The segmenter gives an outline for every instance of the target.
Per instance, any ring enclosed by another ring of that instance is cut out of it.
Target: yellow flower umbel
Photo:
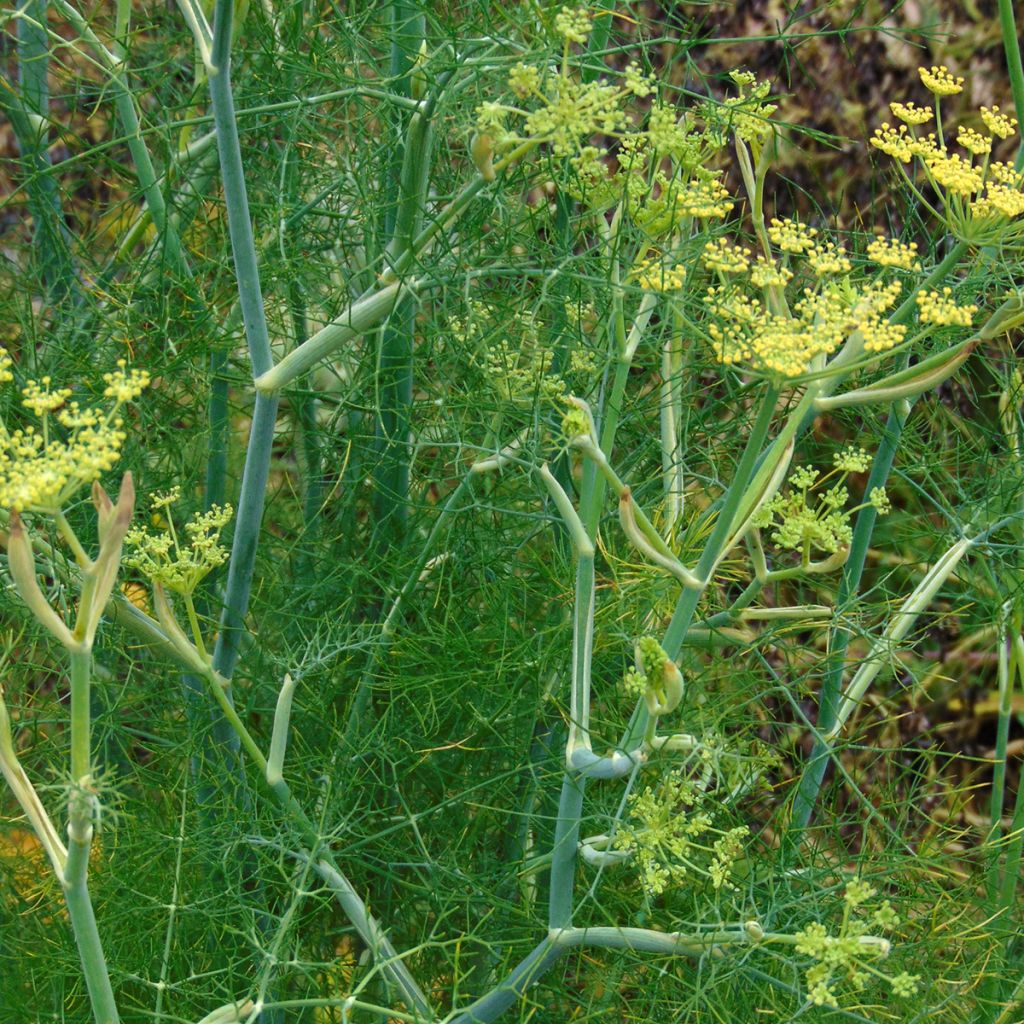
[[[27,381],[22,391],[22,405],[38,422],[11,430],[0,420],[0,506],[23,512],[30,511],[56,515],[80,488],[97,480],[117,463],[126,435],[120,413],[122,406],[138,397],[149,383],[149,375],[144,371],[127,369],[123,360],[116,371],[103,375],[106,386],[104,397],[113,401],[107,409],[85,408],[71,399],[72,389],[55,387],[49,376]],[[13,380],[10,356],[0,348],[0,384]]]
[[[221,532],[233,516],[233,507],[214,505],[207,512],[195,513],[185,526],[186,542],[178,537],[169,508],[180,499],[180,488],[174,487],[169,492],[155,496],[151,503],[154,519],[164,527],[159,533],[150,533],[142,529],[133,529],[125,538],[133,553],[126,558],[126,564],[140,570],[153,584],[154,608],[172,643],[188,661],[198,655],[206,663],[208,659],[193,598],[195,590],[207,575],[227,560],[228,552],[220,543]],[[192,634],[191,642],[186,638],[177,621],[167,595],[166,590],[179,594],[185,605]]]
[[[653,897],[665,892],[670,886],[710,882],[714,890],[735,888],[731,878],[734,864],[742,857],[749,833],[746,827],[721,828],[716,822],[716,810],[703,808],[705,794],[696,783],[678,770],[665,775],[657,786],[647,788],[630,798],[630,819],[620,830],[614,843],[617,848],[630,854],[638,868],[644,889]]]
[[[888,500],[883,488],[874,488],[867,503],[854,509],[846,509],[849,493],[845,485],[846,478],[852,473],[863,473],[870,467],[870,459],[862,448],[848,447],[834,456],[834,469],[823,477],[811,466],[799,467],[790,474],[788,494],[779,493],[764,505],[755,516],[754,526],[759,529],[772,529],[771,539],[781,548],[800,552],[802,569],[808,572],[827,572],[839,567],[844,561],[852,536],[849,520],[860,508],[871,505],[882,515],[889,510]],[[831,557],[814,563],[810,557],[817,551]]]
[[[884,900],[865,918],[865,907],[877,894],[873,887],[860,881],[852,881],[846,886],[843,918],[837,934],[831,934],[824,924],[814,922],[795,934],[795,948],[797,952],[811,958],[815,963],[805,972],[809,1001],[817,1006],[839,1007],[837,992],[841,985],[860,992],[871,979],[880,979],[888,983],[895,996],[910,996],[916,992],[919,977],[902,972],[895,975],[885,974],[876,965],[890,954],[890,940],[868,932],[872,930],[887,931],[899,925],[899,919],[888,900]]]
[[[963,78],[952,75],[944,65],[918,69],[923,83],[935,98],[934,108],[894,102],[890,106],[894,116],[904,123],[896,127],[884,122],[871,139],[871,145],[893,158],[899,171],[924,207],[946,222],[954,235],[976,246],[1024,243],[1024,177],[1012,166],[990,160],[995,140],[1009,140],[1016,132],[1017,120],[1001,113],[998,106],[980,108],[981,126],[958,125],[955,132],[957,151],[948,146],[941,121],[940,99],[963,91]],[[930,122],[934,131],[924,131]]]
[[[721,219],[728,215],[734,205],[721,180],[721,173],[703,166],[710,155],[723,146],[722,133],[714,126],[697,127],[671,103],[653,101],[644,128],[641,117],[629,111],[634,99],[643,99],[655,92],[656,81],[635,63],[630,63],[616,80],[583,80],[573,67],[573,48],[587,42],[592,19],[584,8],[562,8],[555,20],[555,29],[562,39],[562,53],[559,71],[519,63],[512,68],[507,83],[516,103],[488,101],[478,107],[471,154],[484,176],[493,175],[494,159],[544,146],[557,158],[567,158],[572,177],[564,189],[588,208],[603,211],[621,202],[633,223],[651,239],[670,237],[686,219]],[[594,144],[596,135],[616,140],[614,158],[608,149]]]

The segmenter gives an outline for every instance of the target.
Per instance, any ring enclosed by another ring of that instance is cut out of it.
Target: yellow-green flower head
[[[581,141],[599,133],[609,135],[617,133],[626,124],[626,116],[620,105],[621,91],[614,86],[597,82],[581,83],[560,75],[554,82],[554,93],[544,105],[528,115],[524,126],[527,137],[549,142],[555,156],[570,156],[579,150]]]
[[[869,140],[871,145],[892,157],[904,163],[909,163],[913,157],[912,139],[905,124],[901,124],[896,129],[887,122],[883,122],[881,126],[875,130],[873,137]]]
[[[562,432],[567,441],[571,441],[579,437],[588,436],[591,432],[590,420],[584,409],[573,406],[565,413],[562,419]]]
[[[989,164],[988,171],[988,178],[990,182],[995,181],[1007,185],[1015,187],[1019,187],[1022,182],[1022,172],[1018,171],[1014,165],[999,161],[994,161]]]
[[[973,155],[984,155],[991,152],[993,141],[992,137],[984,135],[971,128],[961,126],[958,131],[957,140],[958,144]]]
[[[8,352],[4,348],[0,347],[0,385],[13,381],[13,374],[11,370],[12,364],[12,360]]]
[[[44,376],[41,381],[29,380],[22,390],[22,405],[41,418],[47,414],[55,411],[63,406],[71,396],[72,392],[70,388],[51,389],[51,380],[50,376]]]
[[[724,219],[733,208],[734,204],[727,189],[716,177],[705,179],[695,179],[686,184],[676,195],[676,209],[678,217],[691,217],[707,219]]]
[[[126,372],[122,363],[117,373],[104,375],[107,386],[104,396],[114,401],[107,411],[91,408],[83,409],[78,402],[70,400],[70,388],[54,388],[50,377],[27,381],[22,391],[22,406],[40,422],[10,431],[0,423],[0,505],[19,511],[35,511],[53,514],[61,509],[81,487],[97,480],[117,463],[126,435],[118,412],[123,404],[134,399],[149,382],[148,375],[137,371]],[[12,380],[9,355],[0,355],[0,383]]]
[[[909,270],[921,270],[921,265],[917,258],[917,251],[918,247],[916,242],[905,243],[894,239],[888,239],[880,233],[872,242],[868,244],[866,252],[868,259],[880,266]]]
[[[928,90],[938,97],[948,96],[958,94],[963,90],[964,78],[953,76],[945,65],[937,66],[932,65],[930,69],[922,67],[918,69],[922,82]]]
[[[878,966],[891,952],[891,942],[887,939],[867,932],[871,924],[887,930],[899,921],[888,901],[884,901],[868,921],[861,916],[875,895],[874,887],[857,880],[848,884],[844,900],[845,909],[838,932],[834,934],[821,922],[813,922],[795,934],[795,951],[814,960],[805,975],[809,1001],[816,1005],[838,1007],[840,986],[846,986],[859,993],[872,978],[888,983],[894,995],[908,996],[915,993],[919,978],[903,972],[891,977]]]
[[[722,106],[728,110],[731,126],[736,136],[748,142],[759,143],[773,130],[770,119],[778,105],[765,102],[770,92],[770,82],[757,82],[756,78],[751,72],[733,71],[729,76],[739,89],[739,96],[723,100]]]
[[[852,264],[847,255],[845,248],[832,242],[815,245],[807,254],[808,265],[816,276],[821,277],[840,274],[848,274],[852,269]]]
[[[647,123],[647,135],[652,151],[676,157],[680,157],[694,145],[684,127],[679,124],[678,113],[673,107],[662,103],[656,103],[652,106]]]
[[[934,116],[933,107],[918,107],[912,102],[905,104],[897,102],[891,102],[890,108],[894,116],[908,125],[915,126],[929,122]]]
[[[833,463],[836,469],[844,473],[862,473],[867,471],[871,464],[871,460],[864,448],[849,446],[833,456]]]
[[[971,304],[962,306],[957,304],[952,297],[952,289],[946,286],[942,291],[930,290],[919,293],[916,298],[920,322],[941,325],[970,326],[973,315],[978,309],[977,305]]]
[[[635,61],[631,61],[627,66],[624,72],[624,89],[638,98],[645,98],[654,91],[656,84],[656,79],[651,75],[644,73]]]
[[[660,292],[676,291],[683,287],[686,276],[686,268],[680,264],[668,265],[661,258],[656,257],[642,261],[634,270],[631,275],[643,289]]]
[[[989,182],[984,196],[972,202],[970,208],[974,218],[982,218],[990,216],[1000,216],[1011,219],[1024,214],[1024,195],[1019,188],[1013,187],[1004,184]]]
[[[539,69],[535,66],[519,63],[512,68],[509,74],[508,83],[511,90],[516,96],[522,99],[539,93],[541,77]]]
[[[768,235],[773,244],[783,252],[791,254],[803,254],[813,249],[816,244],[817,229],[806,226],[792,219],[772,218],[768,230]]]
[[[219,542],[221,533],[233,516],[233,507],[214,505],[206,512],[196,513],[185,526],[188,543],[180,542],[170,515],[157,517],[167,528],[154,535],[140,528],[132,529],[126,537],[127,545],[135,551],[124,560],[126,564],[137,569],[153,582],[158,583],[179,594],[189,597],[208,574],[227,560],[228,552]],[[156,513],[169,508],[179,497],[181,489],[175,488],[166,494],[156,495],[150,505]]]
[[[720,238],[713,241],[706,243],[701,257],[703,264],[709,269],[727,274],[736,274],[745,272],[749,269],[751,252],[748,248],[732,245],[724,238]]]
[[[126,360],[122,359],[117,362],[118,369],[113,372],[104,374],[103,379],[107,386],[103,393],[105,397],[114,398],[119,404],[134,401],[150,383],[150,374],[144,370],[126,369]]]
[[[935,154],[927,158],[927,166],[936,182],[948,191],[956,195],[971,196],[981,189],[983,182],[982,172],[958,154],[947,155]]]
[[[555,19],[555,30],[567,43],[585,44],[592,28],[591,16],[585,7],[580,6],[576,8],[562,7]]]
[[[779,266],[767,260],[762,256],[758,256],[756,263],[750,273],[750,280],[756,286],[761,288],[776,287],[785,287],[793,278],[793,272],[787,268]]]
[[[993,105],[992,109],[982,106],[979,111],[985,125],[992,134],[1002,139],[1008,138],[1014,134],[1018,123],[1017,119],[1000,113],[999,105]]]
[[[649,786],[629,799],[629,820],[622,825],[615,841],[616,848],[629,852],[639,871],[642,885],[650,896],[657,896],[673,886],[698,884],[707,879],[715,890],[736,888],[731,880],[734,865],[743,853],[750,834],[745,827],[722,828],[717,824],[715,811],[701,809],[703,794],[680,770],[665,775],[656,786]]]

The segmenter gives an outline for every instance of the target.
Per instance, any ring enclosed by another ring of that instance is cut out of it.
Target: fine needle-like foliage
[[[1024,82],[1011,3],[998,7],[1007,69],[976,113],[949,114],[967,79],[926,61],[855,158],[881,157],[878,205],[852,216],[843,196],[786,180],[792,154],[820,144],[811,125],[785,123],[783,90],[745,67],[707,75],[688,47],[709,25],[629,8],[253,5],[237,0],[86,11],[71,0],[35,0],[5,16],[16,45],[0,89],[18,155],[10,165],[29,215],[10,247],[0,367],[0,662],[0,1004],[3,1020],[483,1024],[497,1020],[901,1020],[1008,1024],[1020,1018],[1021,684],[1024,679],[1024,381],[1014,348],[1024,320]],[[992,740],[961,749],[949,742],[956,710],[988,693]],[[89,93],[91,127],[72,157],[47,142]],[[103,194],[87,204],[74,174]]]

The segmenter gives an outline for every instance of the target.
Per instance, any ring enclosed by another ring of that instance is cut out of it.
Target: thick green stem
[[[568,947],[561,947],[546,937],[514,968],[502,982],[451,1020],[449,1024],[488,1024],[496,1019],[523,996],[534,983],[566,952]]]
[[[119,1016],[109,976],[87,883],[89,852],[92,840],[95,799],[91,775],[90,731],[91,719],[89,704],[91,669],[91,651],[70,652],[71,684],[71,781],[69,793],[69,816],[67,857],[62,879],[65,897],[96,1024],[118,1024]]]
[[[91,651],[70,652],[71,681],[70,744],[71,774],[73,785],[82,785],[91,775],[91,714],[90,699],[91,677]]]
[[[1006,60],[1007,69],[1018,122],[1024,126],[1024,65],[1022,61],[1019,37],[1015,21],[1014,0],[998,0],[998,8],[1000,27]],[[1024,163],[1024,146],[1018,149],[1017,160],[1018,169]]]
[[[748,438],[746,446],[735,474],[717,514],[715,525],[698,562],[695,574],[706,586],[723,547],[730,536],[735,518],[754,475],[754,469],[768,433],[778,397],[778,391],[773,387],[769,387],[762,399],[760,408]],[[703,590],[687,587],[680,596],[662,644],[669,657],[674,660],[678,657]],[[789,422],[795,423],[799,420],[794,413]]]
[[[87,883],[87,875],[92,829],[90,822],[85,833],[88,838],[76,840],[73,835],[69,844],[63,883],[66,903],[80,957],[95,1024],[118,1024],[120,1019]],[[72,795],[72,800],[90,800],[84,793]]]

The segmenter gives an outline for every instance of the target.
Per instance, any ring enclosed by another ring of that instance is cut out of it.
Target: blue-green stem
[[[71,709],[70,714],[70,763],[72,784],[78,786],[91,776],[91,711],[90,700],[91,678],[91,650],[70,652]]]
[[[569,927],[572,921],[573,895],[580,821],[585,790],[585,778],[575,770],[567,769],[563,779],[552,849],[549,903],[549,927],[556,929]],[[635,341],[646,326],[653,312],[657,299],[655,293],[645,293],[633,325],[634,338],[626,333],[623,306],[623,290],[618,281],[618,258],[611,243],[609,248],[613,277],[613,303],[610,334],[615,353],[615,368],[611,391],[605,404],[600,434],[600,448],[607,460],[613,448]],[[573,702],[581,708],[589,707],[589,670],[580,675],[578,659],[583,656],[591,641],[593,602],[593,553],[578,558],[576,597],[576,622],[574,628],[574,687],[583,689],[573,694]],[[606,484],[593,459],[586,459],[580,501],[580,518],[592,543],[596,535]],[[567,751],[571,758],[576,726],[584,722],[574,722]],[[588,619],[587,623],[579,621],[581,615]]]
[[[416,307],[411,295],[400,299],[381,332],[378,378],[376,441],[378,461],[373,473],[374,491],[375,533],[382,550],[404,538],[408,520],[411,446],[410,442]],[[404,157],[396,185],[398,206],[388,250],[389,257],[405,251],[411,246],[427,201],[432,143],[431,111],[425,102],[424,108],[412,115],[404,145]]]
[[[567,947],[561,947],[546,937],[514,968],[502,982],[451,1020],[449,1024],[489,1024],[525,995],[529,988],[567,951]]]
[[[218,0],[215,12],[212,57],[214,68],[209,74],[209,87],[214,115],[227,214],[240,303],[254,379],[271,368],[272,359],[235,114],[230,74],[232,0]],[[235,666],[250,595],[268,479],[277,406],[276,396],[257,394],[255,402],[236,519],[221,628],[214,654],[214,668],[225,678],[230,678]]]

